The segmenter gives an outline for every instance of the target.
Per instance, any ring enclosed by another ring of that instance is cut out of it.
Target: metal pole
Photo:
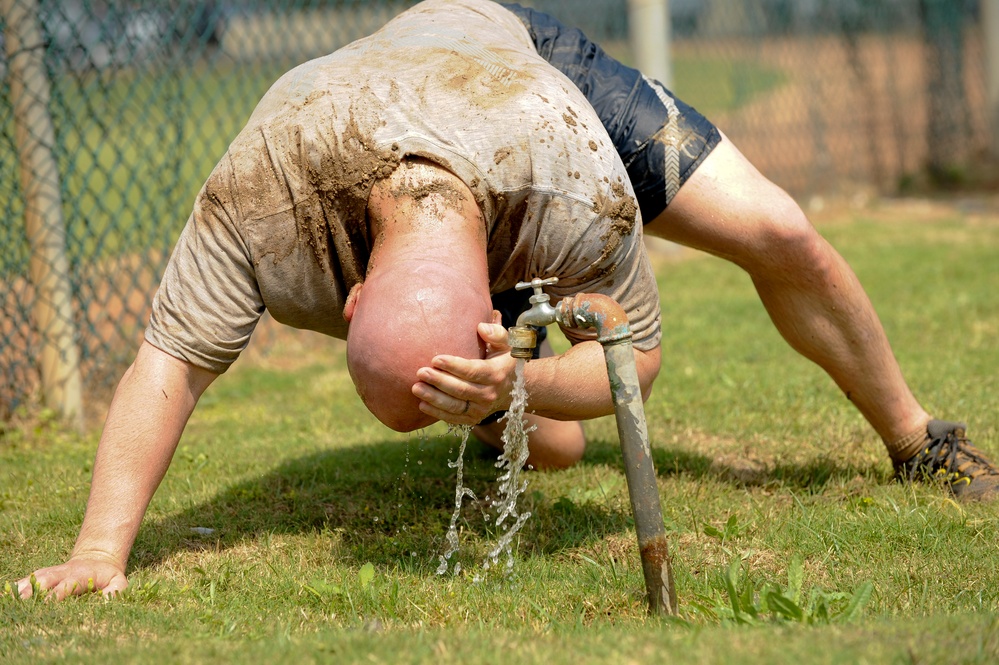
[[[990,124],[992,153],[995,159],[999,159],[999,0],[981,0],[980,8],[986,61],[985,66],[987,78],[987,99],[988,119]]]
[[[634,516],[650,611],[655,614],[677,614],[677,600],[661,509],[657,480],[651,453],[643,402],[632,343],[632,335],[626,314],[612,298],[598,294],[577,294],[561,301],[556,309],[558,322],[565,327],[595,328],[604,351],[630,499]]]
[[[21,181],[25,200],[24,223],[31,250],[29,273],[35,289],[33,315],[41,337],[40,364],[44,402],[78,427],[82,426],[82,398],[79,350],[77,346],[66,255],[59,173],[52,149],[55,144],[55,135],[48,109],[50,91],[43,60],[44,45],[38,23],[36,0],[0,0],[0,12],[6,24],[5,41]]]
[[[634,50],[636,67],[646,75],[659,81],[666,87],[672,89],[673,85],[673,74],[671,56],[671,31],[669,15],[669,0],[628,0],[628,15],[630,39]]]
[[[620,342],[604,343],[603,348],[614,403],[617,426],[628,489],[634,517],[650,610],[653,614],[677,614],[677,599],[662,515],[656,475],[651,454],[646,421],[632,345],[630,338]]]

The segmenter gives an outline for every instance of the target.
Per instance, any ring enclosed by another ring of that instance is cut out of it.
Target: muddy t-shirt
[[[493,294],[535,277],[559,277],[559,284],[545,289],[555,301],[573,293],[594,292],[612,296],[628,313],[637,349],[651,350],[660,340],[659,300],[654,276],[644,251],[636,203],[624,166],[601,124],[575,86],[538,56],[522,23],[506,9],[485,0],[427,0],[393,20],[375,34],[289,71],[266,93],[201,190],[156,295],[146,340],[172,355],[214,372],[224,372],[245,346],[265,307],[281,323],[346,338],[343,304],[351,287],[363,280],[370,250],[365,214],[370,187],[408,156],[424,157],[455,173],[473,191],[488,229],[487,260]],[[594,337],[592,330],[566,330],[573,342]]]

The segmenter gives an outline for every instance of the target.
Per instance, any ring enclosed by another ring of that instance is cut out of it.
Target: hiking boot
[[[921,450],[906,461],[894,462],[895,476],[901,481],[925,481],[945,483],[957,499],[964,501],[988,500],[999,497],[999,468],[983,455],[965,436],[966,426],[962,423],[932,420],[927,424],[927,438]]]

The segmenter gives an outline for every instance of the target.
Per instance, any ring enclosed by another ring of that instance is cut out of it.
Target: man
[[[334,131],[319,132],[319,140],[333,140],[340,159],[327,163],[302,147],[316,145],[316,136],[289,131],[274,137],[266,121],[290,105],[301,108],[326,98],[308,65],[285,76],[261,103],[241,137],[266,136],[255,163],[270,165],[247,179],[230,164],[243,146],[239,138],[206,185],[158,295],[148,338],[118,389],[98,455],[87,517],[69,563],[37,572],[39,582],[61,596],[86,587],[87,578],[108,593],[125,587],[124,567],[138,524],[198,396],[245,344],[264,303],[282,321],[343,337],[349,320],[348,358],[351,374],[366,405],[387,425],[405,431],[439,419],[472,425],[508,406],[511,364],[502,327],[488,324],[485,291],[506,292],[516,280],[510,268],[529,253],[527,276],[566,275],[554,295],[608,287],[594,276],[606,267],[630,275],[626,286],[608,294],[624,301],[638,333],[636,360],[646,394],[658,367],[658,310],[649,299],[647,266],[635,256],[639,230],[614,238],[597,222],[567,245],[563,220],[593,209],[620,210],[622,182],[613,183],[581,206],[573,194],[577,171],[537,169],[548,147],[566,160],[590,147],[578,178],[593,186],[586,164],[614,161],[605,151],[591,111],[567,102],[560,118],[547,107],[533,126],[534,140],[496,149],[482,171],[504,170],[526,155],[534,172],[519,180],[532,194],[486,182],[457,155],[442,157],[440,141],[473,141],[505,98],[563,102],[515,83],[496,43],[483,53],[457,36],[485,14],[510,45],[528,43],[583,90],[627,162],[652,233],[731,259],[749,272],[777,326],[794,347],[826,369],[873,425],[906,476],[941,475],[962,498],[991,497],[999,474],[963,437],[963,426],[930,419],[906,386],[873,309],[846,263],[815,232],[791,198],[763,178],[713,126],[658,85],[611,60],[584,37],[541,14],[511,6],[527,30],[520,32],[493,5],[459,1],[460,29],[445,19],[432,31],[409,30],[412,17],[444,7],[438,2],[423,4],[373,37],[416,49],[452,48],[466,60],[428,71],[428,81],[445,77],[468,96],[464,128],[386,143],[373,141],[369,109],[353,106]],[[531,436],[532,464],[563,467],[579,459],[586,441],[576,420],[610,411],[598,348],[576,338],[570,353],[529,363],[532,418],[540,429]],[[190,305],[189,274],[203,275],[197,301],[213,305],[219,283],[260,283],[228,304],[242,322],[228,339],[217,338],[218,326],[199,327],[180,317]],[[426,87],[389,82],[380,91],[363,84],[382,75],[376,65],[339,82],[397,126],[398,100],[418,101],[424,110]],[[263,222],[235,230],[232,216],[269,222],[274,187],[287,189],[285,229],[261,243]],[[595,236],[614,245],[611,260],[595,267],[563,250]],[[523,247],[525,221],[529,232],[561,228],[559,242]],[[479,361],[475,336],[453,337],[476,325],[489,356]],[[291,256],[304,271],[290,281],[282,266]],[[496,436],[496,422],[476,428],[483,440]],[[340,55],[377,50],[368,39]],[[216,243],[206,255],[222,255],[227,261],[205,262],[206,238]],[[228,196],[237,180],[247,201]],[[319,196],[301,196],[304,178]],[[154,460],[143,439],[156,436]],[[215,334],[217,349],[197,348]],[[455,317],[444,332],[432,322]],[[483,69],[504,85],[472,74]],[[478,257],[455,271],[458,257]],[[560,188],[564,198],[537,198]],[[371,218],[366,229],[355,224],[365,213]],[[422,306],[418,313],[408,307],[412,295]],[[461,284],[462,289],[440,290],[441,283]],[[331,315],[317,322],[312,316],[317,309]],[[188,338],[178,346],[169,337],[175,333]],[[299,158],[309,168],[287,170]]]
[[[726,258],[748,271],[776,327],[793,348],[822,367],[853,402],[883,440],[900,480],[940,480],[961,500],[992,499],[999,493],[999,469],[965,438],[965,424],[932,419],[909,390],[870,300],[847,264],[811,225],[800,208],[786,193],[762,176],[716,127],[660,85],[613,60],[578,30],[566,28],[550,16],[515,5],[506,6],[522,20],[539,53],[585,93],[623,158],[639,200],[646,233]],[[472,393],[453,381],[438,387],[458,397]],[[495,425],[475,430],[486,441],[499,440]],[[442,377],[425,372],[420,375],[432,385]],[[574,447],[582,450],[582,432]]]
[[[640,384],[646,395],[659,370],[660,314],[655,278],[644,250],[639,214],[626,170],[600,122],[579,90],[540,57],[519,20],[507,10],[485,0],[429,0],[396,18],[376,34],[289,71],[268,91],[203,187],[155,297],[146,338],[117,388],[99,445],[85,519],[69,562],[35,572],[38,583],[59,597],[93,588],[108,594],[125,588],[127,559],[146,507],[167,469],[183,429],[201,394],[240,355],[265,307],[277,321],[347,339],[348,368],[364,404],[388,427],[407,432],[439,420],[476,422],[509,406],[514,363],[508,352],[505,329],[497,325],[490,297],[534,277],[558,277],[552,296],[597,292],[619,301],[629,316]],[[582,454],[578,421],[613,412],[601,347],[590,331],[571,330],[572,348],[562,355],[531,361],[526,372],[532,418],[544,425],[531,439],[533,465],[567,466]],[[430,394],[436,357],[451,374],[435,383],[440,386],[458,371],[467,395]],[[18,582],[21,595],[32,593],[28,578]]]

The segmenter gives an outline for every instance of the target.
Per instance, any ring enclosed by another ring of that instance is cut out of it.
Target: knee
[[[581,423],[573,421],[559,421],[528,414],[526,428],[531,429],[528,435],[529,456],[526,463],[531,468],[541,470],[558,470],[570,468],[582,459],[586,446],[585,432]],[[501,437],[505,426],[503,422],[495,422],[488,425],[474,427],[473,432],[480,441],[499,450],[503,450],[504,445]]]
[[[745,268],[752,273],[763,271],[769,272],[774,270],[785,272],[790,268],[802,270],[824,270],[829,263],[829,246],[808,219],[798,204],[788,194],[778,189],[762,207],[763,213],[755,226],[759,232],[753,244],[755,250],[751,256],[745,258]]]
[[[585,451],[586,441],[581,423],[569,421],[549,421],[538,424],[538,428],[529,434],[529,446],[530,454],[527,461],[528,465],[538,470],[557,470],[570,468],[581,460]]]

